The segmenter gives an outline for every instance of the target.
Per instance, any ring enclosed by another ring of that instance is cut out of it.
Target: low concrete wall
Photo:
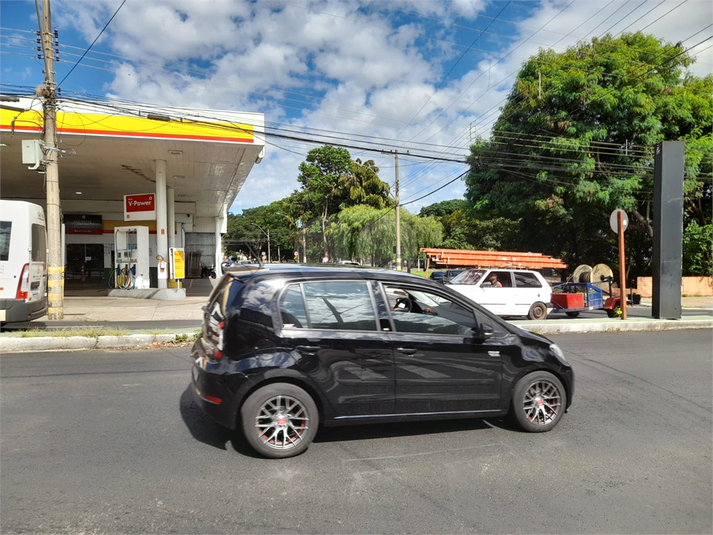
[[[682,295],[691,296],[713,296],[713,277],[682,277]],[[652,277],[638,277],[636,293],[640,294],[643,297],[652,298]]]

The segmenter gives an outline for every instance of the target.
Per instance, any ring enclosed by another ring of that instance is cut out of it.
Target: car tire
[[[547,314],[547,308],[545,304],[541,302],[535,302],[531,307],[527,315],[528,319],[533,320],[541,320],[546,318]]]
[[[316,433],[319,422],[318,410],[312,398],[304,389],[288,383],[273,383],[257,390],[247,398],[241,408],[242,430],[249,444],[260,454],[269,458],[285,458],[298,455],[305,451],[311,443]]]
[[[541,371],[528,374],[520,379],[513,390],[510,413],[515,422],[524,430],[528,432],[544,432],[549,431],[556,426],[564,413],[567,402],[567,394],[561,382],[552,373]]]
[[[576,312],[566,312],[566,315],[569,317],[574,318],[578,317],[580,313],[579,311],[574,311]]]
[[[615,310],[611,309],[607,309],[606,311],[607,315],[609,318],[613,318],[617,317],[617,314]]]

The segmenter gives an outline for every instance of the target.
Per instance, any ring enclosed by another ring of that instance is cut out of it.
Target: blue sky
[[[312,140],[325,135],[359,148],[349,150],[353,158],[373,159],[380,168],[383,181],[394,183],[394,158],[379,151],[399,149],[401,199],[413,213],[433,202],[462,197],[465,185],[459,180],[445,186],[467,168],[463,165],[442,160],[463,160],[474,137],[487,136],[523,62],[541,47],[561,51],[577,42],[607,33],[642,30],[670,42],[691,46],[713,35],[713,3],[708,0],[499,0],[407,1],[197,0],[73,0],[52,0],[52,23],[59,32],[59,60],[55,74],[65,97],[113,99],[156,105],[262,112],[271,130]],[[38,26],[34,0],[1,0],[0,7],[0,91],[31,91],[43,80],[43,66],[34,47]],[[317,143],[268,136],[265,160],[254,168],[232,208],[233,213],[282,198],[297,188],[298,165]],[[691,50],[698,60],[691,69],[697,76],[713,72],[713,39]],[[100,33],[96,44],[70,75],[70,70]],[[405,153],[439,157],[431,162]]]

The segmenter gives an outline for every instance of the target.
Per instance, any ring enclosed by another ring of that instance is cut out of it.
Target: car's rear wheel
[[[562,384],[555,376],[548,372],[538,371],[529,374],[520,379],[514,388],[511,403],[511,415],[524,430],[530,432],[546,432],[555,427],[561,418],[567,405],[566,392]]]
[[[545,304],[541,302],[535,302],[531,307],[528,314],[528,319],[533,320],[539,320],[544,319],[547,315],[547,308]]]
[[[257,390],[246,400],[241,409],[242,428],[247,440],[254,449],[263,456],[271,458],[283,458],[295,456],[306,450],[314,438],[319,422],[318,410],[311,396],[301,388],[287,383],[273,383]]]
[[[569,317],[575,318],[579,316],[580,312],[579,311],[576,311],[572,312],[566,312],[566,315]]]

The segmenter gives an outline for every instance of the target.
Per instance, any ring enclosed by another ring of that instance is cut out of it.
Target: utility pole
[[[44,98],[43,104],[44,118],[44,150],[46,187],[47,223],[48,236],[47,243],[49,251],[48,264],[48,319],[53,320],[60,320],[64,318],[64,266],[62,262],[60,197],[58,163],[58,153],[56,137],[56,95],[54,75],[54,49],[53,44],[50,5],[50,0],[42,0],[42,17],[39,21],[44,62],[44,69],[45,79],[44,84],[38,91],[38,95]]]
[[[382,151],[382,153],[389,154],[393,153],[395,157],[395,187],[394,191],[395,205],[396,240],[395,252],[396,256],[396,270],[402,270],[401,263],[402,263],[401,252],[400,221],[399,183],[399,174],[398,151],[394,150],[395,151]]]
[[[394,150],[395,160],[395,212],[396,234],[396,256],[397,270],[402,270],[401,263],[402,263],[401,252],[400,225],[400,213],[399,190],[399,174],[398,151]]]

